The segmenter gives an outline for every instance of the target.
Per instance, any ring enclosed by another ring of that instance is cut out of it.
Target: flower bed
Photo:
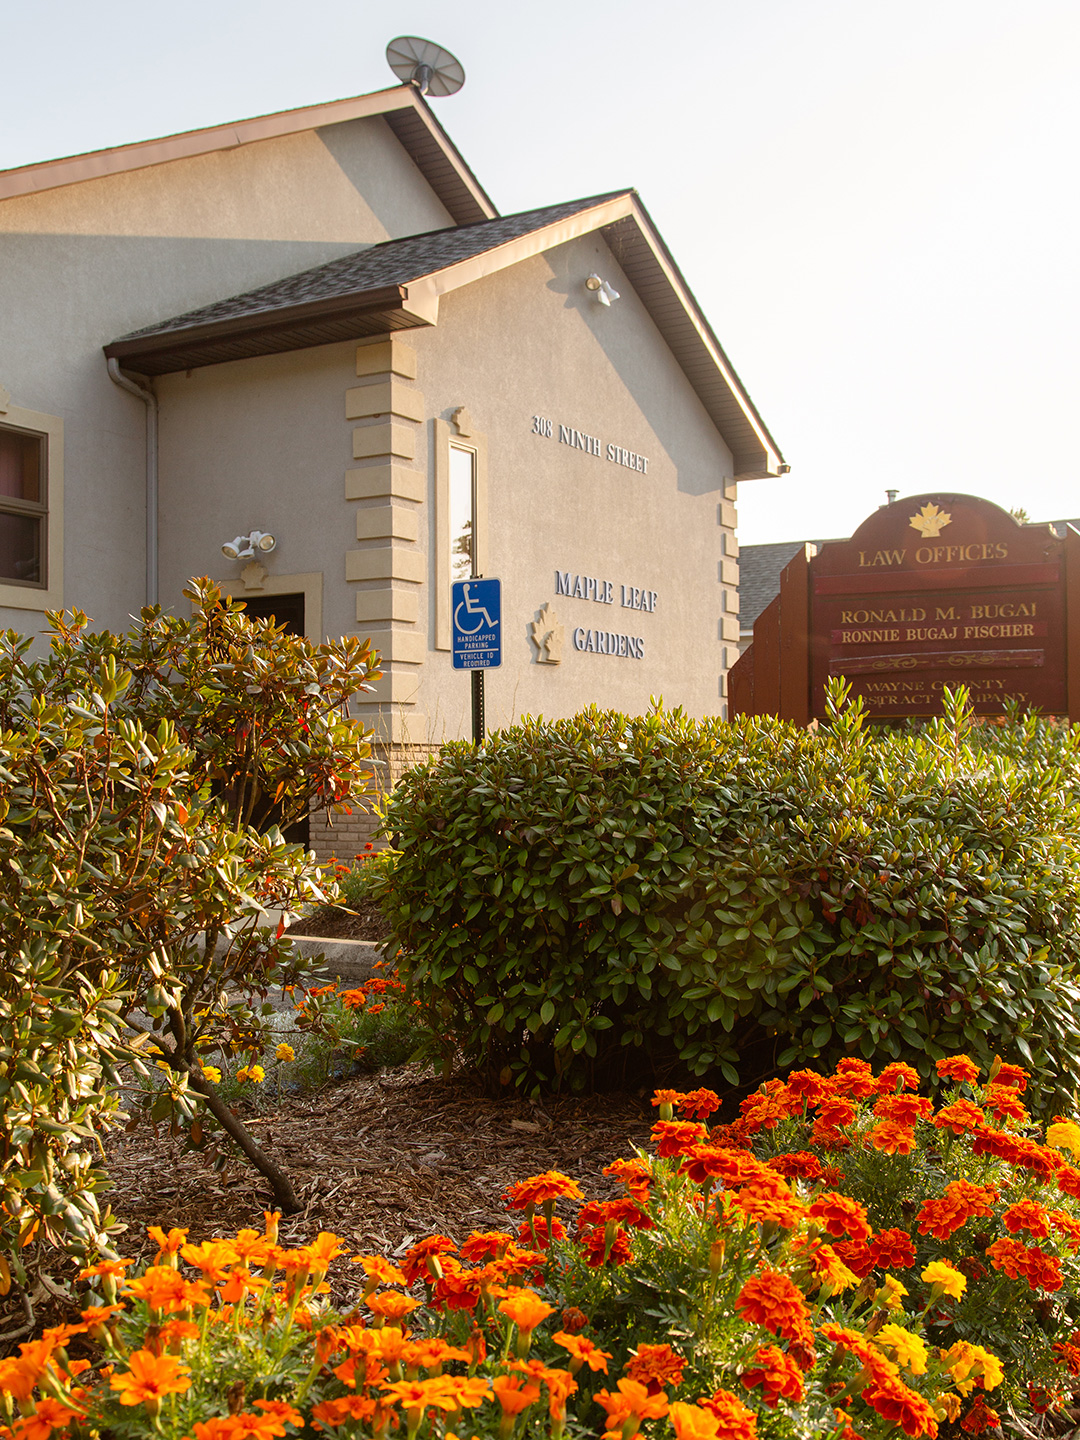
[[[626,1191],[619,1200],[588,1202],[570,1179],[552,1171],[510,1187],[513,1226],[454,1240],[430,1235],[400,1257],[354,1256],[361,1293],[349,1315],[331,1316],[320,1296],[344,1242],[325,1232],[308,1247],[283,1249],[271,1214],[264,1229],[193,1245],[182,1230],[152,1232],[160,1251],[140,1274],[125,1260],[105,1259],[84,1272],[97,1288],[78,1325],[56,1327],[0,1365],[10,1440],[47,1440],[52,1432],[223,1440],[283,1436],[308,1427],[335,1436],[499,1436],[594,1433],[625,1440],[639,1433],[688,1440],[748,1440],[752,1437],[934,1436],[947,1418],[974,1435],[993,1426],[1004,1402],[1045,1410],[1062,1403],[1080,1372],[1080,1337],[1075,1332],[1080,1240],[1080,1174],[1067,1157],[1080,1151],[1080,1126],[1066,1120],[1035,1130],[1023,1108],[1024,1071],[999,1064],[984,1085],[972,1061],[956,1056],[937,1067],[951,1085],[936,1111],[907,1065],[893,1064],[876,1076],[862,1060],[844,1060],[831,1077],[801,1072],[749,1096],[734,1124],[707,1129],[718,1102],[712,1091],[658,1092],[655,1154],[640,1153],[607,1167]],[[83,1331],[102,1349],[102,1363],[70,1359],[66,1346]]]

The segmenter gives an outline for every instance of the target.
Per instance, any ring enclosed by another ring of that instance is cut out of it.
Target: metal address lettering
[[[598,437],[564,424],[554,422],[546,416],[533,415],[530,432],[543,438],[557,438],[559,443],[643,474],[648,474],[649,458],[612,442],[605,443]]]

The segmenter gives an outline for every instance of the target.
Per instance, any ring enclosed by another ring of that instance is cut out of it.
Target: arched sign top
[[[825,690],[831,678],[842,676],[873,718],[898,720],[940,714],[943,689],[965,683],[978,714],[1002,714],[1011,702],[1055,716],[1080,708],[1080,622],[1072,626],[1076,655],[1070,664],[1068,602],[1080,613],[1080,534],[1060,539],[1048,525],[1020,524],[1004,509],[979,497],[953,492],[929,492],[894,501],[869,515],[850,540],[826,542],[812,558],[799,554],[783,572],[780,595],[759,617],[744,677],[734,676],[733,711],[775,714],[802,722],[825,715]],[[741,679],[743,700],[734,699]]]

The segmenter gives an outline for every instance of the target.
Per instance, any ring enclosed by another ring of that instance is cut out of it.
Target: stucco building
[[[102,625],[121,629],[147,600],[176,608],[189,577],[202,574],[315,637],[368,634],[384,658],[384,679],[358,712],[394,754],[469,734],[469,677],[451,668],[449,585],[471,570],[503,579],[504,665],[487,676],[488,726],[530,713],[567,714],[590,702],[638,712],[657,694],[697,715],[722,711],[727,671],[739,653],[736,485],[783,470],[782,457],[635,191],[617,192],[502,217],[413,85],[361,97],[0,173],[0,625],[34,631],[48,608],[80,606]],[[255,529],[275,536],[275,550],[229,561],[221,545]]]

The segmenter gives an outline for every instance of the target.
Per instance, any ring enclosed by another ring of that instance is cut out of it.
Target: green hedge
[[[1002,727],[972,723],[961,692],[949,699],[947,717],[916,732],[874,730],[835,693],[831,724],[810,732],[770,719],[698,722],[660,708],[636,718],[591,709],[564,721],[527,720],[475,747],[457,742],[403,778],[390,800],[384,828],[401,854],[381,896],[403,952],[402,968],[426,1019],[428,1049],[447,1059],[455,1050],[494,1079],[532,1085],[588,1083],[627,1046],[643,1046],[655,1069],[672,1060],[698,1076],[718,1068],[733,1085],[748,1046],[768,1035],[776,1067],[830,1064],[843,1053],[908,1060],[929,1076],[934,1058],[964,1050],[986,1065],[997,1052],[1036,1071],[1043,1109],[1066,1104],[1080,1080],[1078,900],[1080,731],[1031,720]]]

